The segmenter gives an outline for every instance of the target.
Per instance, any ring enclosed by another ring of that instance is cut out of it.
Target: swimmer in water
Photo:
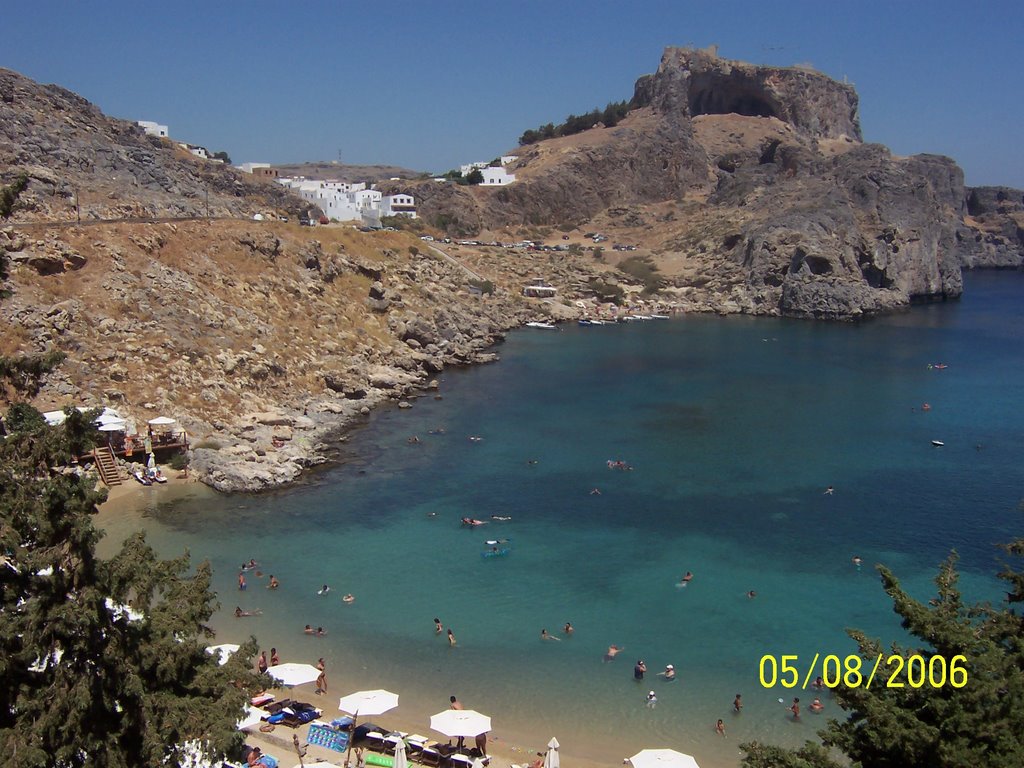
[[[328,585],[324,584],[320,590],[318,590],[317,594],[319,595],[323,595],[328,593],[330,589]]]
[[[434,617],[435,629],[435,634],[441,634],[443,630],[443,626],[439,618]]]
[[[563,628],[563,632],[568,635],[570,635],[574,632],[574,628],[570,622],[567,622]]]
[[[549,634],[546,629],[542,629],[540,636],[542,640],[560,640],[560,638],[555,637]]]
[[[663,672],[658,674],[664,677],[666,681],[672,681],[676,679],[676,674],[674,666],[672,664],[668,664]]]
[[[851,561],[858,569],[861,567],[862,563],[862,559],[858,556],[854,556]]]
[[[724,723],[722,719],[718,719],[715,727],[716,733],[724,737],[725,735],[725,728]]]
[[[756,592],[757,591],[751,590],[746,593],[746,596],[750,599],[752,599],[756,597]]]
[[[355,601],[355,596],[350,593],[348,594],[347,594],[342,598],[343,602],[347,603],[351,603]]]
[[[647,694],[646,701],[646,706],[649,708],[655,708],[657,701],[656,692],[652,690]]]
[[[616,645],[610,645],[604,657],[604,661],[610,661],[614,659],[624,648]]]

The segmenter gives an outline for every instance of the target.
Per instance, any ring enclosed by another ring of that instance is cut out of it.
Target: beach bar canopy
[[[671,749],[645,749],[628,759],[633,768],[700,768],[695,759],[690,755]]]
[[[176,420],[169,417],[160,416],[153,419],[151,419],[147,422],[150,426],[157,427],[168,427],[176,424]]]

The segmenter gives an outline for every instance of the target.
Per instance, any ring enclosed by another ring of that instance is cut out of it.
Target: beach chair
[[[423,744],[416,754],[415,758],[420,764],[434,768],[440,766],[442,759],[441,751],[439,751],[437,742],[429,742]]]
[[[367,748],[375,752],[386,752],[386,738],[390,735],[389,731],[382,729],[367,731],[364,737],[364,743]]]

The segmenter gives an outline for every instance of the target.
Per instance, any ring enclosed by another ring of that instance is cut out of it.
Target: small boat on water
[[[554,324],[537,321],[532,321],[525,324],[528,327],[544,329],[551,329],[553,330],[558,328]]]
[[[940,447],[944,446],[946,444],[942,441],[938,440],[932,440],[931,443],[933,446]]]
[[[653,314],[649,316],[652,319],[670,319],[670,315],[660,314]]]

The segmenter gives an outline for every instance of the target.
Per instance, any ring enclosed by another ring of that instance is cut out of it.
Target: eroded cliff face
[[[713,52],[668,47],[655,74],[642,76],[636,83],[632,111],[614,128],[596,127],[580,134],[548,140],[517,150],[516,183],[496,190],[435,185],[431,188],[403,186],[419,198],[422,216],[463,236],[484,229],[550,225],[610,228],[614,239],[617,222],[608,212],[628,207],[649,224],[646,230],[626,229],[621,236],[640,242],[666,275],[669,290],[703,310],[847,319],[906,306],[912,302],[956,298],[962,291],[961,266],[1019,266],[1024,252],[1024,214],[1020,192],[965,190],[962,170],[949,158],[927,155],[896,157],[883,146],[863,143],[855,89],[805,68],[761,67],[720,58]]]
[[[137,124],[105,116],[100,109],[82,97],[56,85],[42,85],[11,70],[0,68],[0,183],[8,183],[23,173],[29,180],[29,187],[20,197],[12,221],[88,220],[135,217],[248,217],[258,212],[296,214],[311,206],[272,181],[264,181],[224,165],[193,156],[170,139],[147,136]]]

